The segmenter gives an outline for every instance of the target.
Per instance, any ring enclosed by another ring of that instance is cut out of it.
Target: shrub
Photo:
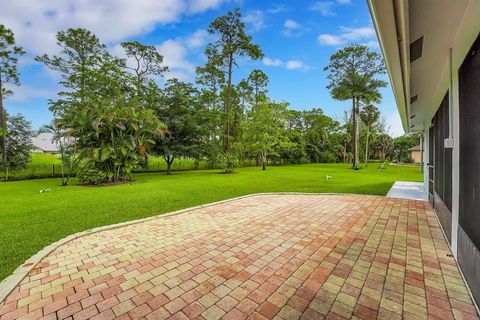
[[[405,163],[409,163],[407,164],[414,163],[414,160],[410,155],[406,154],[408,155],[404,155],[400,157],[400,162]]]
[[[94,185],[98,185],[103,183],[107,181],[108,177],[107,173],[104,172],[97,169],[83,169],[78,172],[77,177],[80,182],[85,182]]]
[[[335,163],[337,162],[337,158],[335,154],[330,151],[326,151],[321,154],[321,159],[320,159],[322,163]]]

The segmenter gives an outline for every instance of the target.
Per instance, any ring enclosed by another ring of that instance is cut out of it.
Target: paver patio
[[[342,319],[346,318],[371,319],[429,318],[434,319],[478,319],[473,304],[431,208],[427,202],[371,196],[341,195],[257,195],[166,217],[88,235],[62,245],[42,260],[0,305],[0,319],[115,319],[273,319]]]

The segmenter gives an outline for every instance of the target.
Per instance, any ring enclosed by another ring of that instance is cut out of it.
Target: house
[[[397,106],[406,132],[419,132],[423,134],[425,167],[424,185],[450,246],[476,301],[480,302],[480,82],[480,0],[367,0],[375,28],[386,63]]]
[[[417,145],[408,149],[409,156],[412,158],[414,163],[419,164],[422,162],[421,150],[421,146],[419,145]]]
[[[33,153],[44,153],[55,154],[60,152],[60,148],[58,144],[54,141],[54,135],[51,133],[45,132],[47,133],[40,133],[36,136],[32,137],[32,143],[33,147],[31,151]]]

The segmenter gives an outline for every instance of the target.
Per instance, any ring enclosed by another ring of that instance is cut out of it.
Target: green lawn
[[[372,163],[368,169],[353,171],[345,164],[298,165],[269,167],[266,172],[257,167],[243,168],[231,175],[219,174],[219,170],[204,170],[176,172],[170,176],[160,173],[147,173],[135,175],[135,181],[129,184],[101,187],[71,186],[60,187],[58,178],[0,183],[0,279],[5,278],[20,264],[45,246],[70,234],[95,227],[141,218],[193,206],[252,193],[282,191],[355,193],[385,195],[395,180],[421,181],[422,177],[417,167],[403,167],[389,166],[384,170],[378,170],[378,164]],[[38,193],[42,189],[52,188],[50,192]],[[334,179],[326,181],[326,175],[331,175]]]

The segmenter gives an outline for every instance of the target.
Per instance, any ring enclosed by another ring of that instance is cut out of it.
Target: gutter
[[[385,61],[390,81],[397,105],[398,110],[401,118],[404,131],[409,133],[410,129],[410,116],[409,107],[410,103],[409,50],[409,38],[408,23],[405,22],[408,20],[408,4],[407,0],[367,0],[367,3],[377,36]],[[396,43],[396,47],[394,52],[389,56],[385,43],[384,38],[388,38],[392,39],[392,35],[384,35],[388,32],[380,28],[379,21],[380,16],[383,22],[388,21],[387,19],[391,18],[392,25],[395,29]],[[395,81],[394,73],[392,69],[397,66],[400,68],[401,88],[399,84],[400,81]],[[387,17],[379,13],[375,10],[379,6],[383,6],[383,9],[388,9]],[[397,55],[393,54],[396,50]]]

